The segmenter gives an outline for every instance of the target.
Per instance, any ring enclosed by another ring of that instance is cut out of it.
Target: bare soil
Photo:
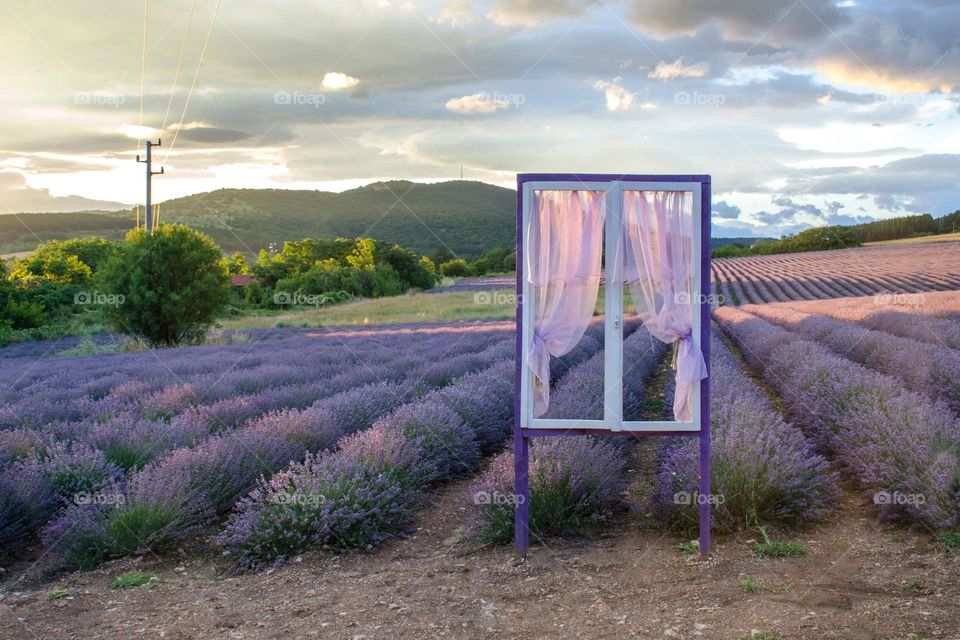
[[[254,575],[235,575],[228,560],[192,557],[186,552],[115,561],[98,569],[27,584],[28,578],[6,576],[0,602],[0,638],[34,639],[155,638],[173,639],[268,638],[426,639],[431,638],[697,638],[737,639],[765,633],[780,639],[960,639],[960,557],[946,554],[931,537],[882,525],[850,493],[833,520],[794,538],[806,546],[806,557],[761,560],[753,557],[750,534],[719,540],[709,561],[678,553],[676,535],[640,530],[629,517],[602,538],[579,544],[552,541],[534,548],[525,564],[514,561],[511,548],[470,548],[460,540],[468,482],[449,485],[421,515],[416,532],[371,554],[359,553],[340,556],[317,550],[279,569]],[[149,585],[128,589],[110,589],[113,578],[127,571],[147,571],[157,576]],[[754,580],[761,590],[748,594],[738,585],[745,577]]]

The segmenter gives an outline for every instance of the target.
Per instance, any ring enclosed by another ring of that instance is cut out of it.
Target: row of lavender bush
[[[629,441],[627,437],[606,437],[577,436],[535,439],[530,447],[529,464],[530,501],[530,532],[535,539],[556,536],[578,536],[589,532],[625,506],[624,493],[627,482],[626,469]],[[514,529],[514,460],[512,452],[504,452],[493,459],[488,467],[471,489],[469,533],[480,542],[504,543],[512,540]],[[552,390],[547,418],[602,418],[604,394],[604,355],[602,351],[582,363],[569,369]],[[662,358],[667,347],[640,326],[623,342],[625,405],[624,414],[628,419],[638,414],[643,403],[646,381]]]
[[[918,341],[868,329],[826,316],[810,314],[774,306],[747,306],[744,310],[801,335],[806,339],[822,344],[838,355],[848,358],[869,368],[894,377],[902,381],[907,388],[923,393],[935,400],[943,400],[955,414],[960,414],[960,352],[938,345]]]
[[[793,528],[822,519],[836,504],[839,493],[836,475],[801,432],[783,420],[764,391],[745,374],[737,358],[714,331],[711,342],[711,460],[712,522],[714,530],[727,531],[764,526],[775,528]],[[698,501],[699,449],[697,438],[666,439],[659,451],[659,468],[648,506],[658,523],[686,532],[694,530],[698,523]]]
[[[200,421],[195,429],[183,429],[181,421],[149,421],[131,416],[92,427],[83,437],[50,443],[13,462],[0,473],[0,523],[0,548],[7,552],[30,543],[31,535],[65,505],[65,512],[47,528],[45,542],[81,559],[72,563],[88,566],[87,556],[100,559],[142,548],[161,547],[230,508],[236,499],[255,484],[256,478],[303,458],[304,453],[329,447],[342,435],[368,426],[375,419],[424,390],[434,364],[425,362],[416,368],[397,348],[397,368],[387,381],[363,385],[322,400],[303,410],[282,410],[248,422],[245,427],[211,434],[214,429]],[[431,378],[430,387],[503,358],[512,351],[512,341],[500,340],[479,353],[453,354],[442,365],[443,375]],[[96,523],[103,537],[93,542],[103,548],[89,553],[90,544],[82,539]],[[423,345],[409,339],[404,347],[408,351],[419,350]],[[464,347],[486,344],[483,340],[464,343]],[[371,372],[363,368],[362,380]],[[109,533],[111,522],[118,532]],[[74,526],[77,521],[90,526]]]
[[[475,327],[469,330],[458,328],[420,333],[398,330],[371,332],[318,331],[282,332],[276,337],[265,335],[260,341],[241,344],[192,347],[137,353],[122,353],[83,357],[44,358],[26,363],[17,359],[11,363],[0,362],[0,428],[34,427],[87,420],[96,421],[129,412],[145,418],[166,419],[207,408],[193,419],[230,421],[234,412],[243,420],[260,405],[276,409],[268,396],[285,387],[292,387],[283,401],[311,403],[321,393],[327,395],[354,388],[359,384],[386,378],[387,374],[407,368],[430,372],[425,384],[444,379],[446,360],[468,356],[510,336],[506,329]],[[430,358],[428,354],[451,357]]]
[[[834,354],[824,347],[738,309],[724,307],[714,310],[715,317],[740,348],[746,359],[780,394],[794,423],[801,427],[822,451],[835,455],[845,468],[871,493],[883,517],[943,529],[960,527],[960,427],[946,405],[903,388],[895,379],[873,371]]]
[[[291,464],[285,472],[261,480],[257,489],[238,503],[236,511],[218,539],[245,569],[256,569],[268,564],[278,564],[312,546],[370,549],[409,526],[417,506],[433,484],[476,472],[482,456],[500,449],[512,430],[514,361],[509,358],[484,370],[463,376],[454,383],[400,407],[365,431],[343,437],[336,448]],[[599,351],[604,325],[595,321],[573,352],[552,361],[551,372],[556,379]]]
[[[341,439],[336,448],[291,464],[286,471],[260,481],[258,488],[240,503],[219,540],[245,569],[254,569],[285,560],[315,545],[337,548],[371,548],[388,537],[406,529],[430,484],[471,473],[478,467],[482,450],[496,448],[507,438],[512,427],[513,360],[505,360],[481,372],[466,375],[447,388],[400,407],[368,429]]]
[[[881,295],[862,298],[850,298],[826,301],[808,301],[777,305],[818,315],[823,315],[858,324],[868,329],[875,330],[902,337],[960,350],[960,292],[951,291],[896,295]]]

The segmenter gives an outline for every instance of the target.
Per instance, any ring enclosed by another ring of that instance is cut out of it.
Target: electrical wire
[[[161,128],[161,133],[165,128],[168,120],[181,70],[186,45],[189,33],[196,7],[197,0],[193,1],[184,32],[178,57],[176,70]]]
[[[222,0],[217,0],[217,2],[203,45],[192,82],[176,129],[171,143],[165,152],[164,161],[168,158],[176,143],[178,135],[182,127],[199,75],[212,32],[222,4]]]

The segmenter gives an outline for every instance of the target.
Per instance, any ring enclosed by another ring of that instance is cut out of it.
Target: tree
[[[250,269],[242,253],[238,252],[234,252],[227,261],[228,272],[232,275],[241,274],[250,274]]]
[[[470,267],[466,261],[460,257],[443,263],[440,266],[441,275],[449,277],[464,277],[472,275]]]
[[[116,295],[117,304],[105,307],[107,317],[115,329],[140,337],[153,346],[169,346],[188,341],[196,341],[215,320],[216,315],[229,300],[228,272],[219,248],[209,237],[187,226],[161,224],[151,236],[141,230],[130,231],[116,256],[101,269],[99,280],[103,293]]]
[[[431,261],[437,266],[441,265],[445,262],[447,262],[456,258],[452,251],[445,246],[438,246],[430,256]]]

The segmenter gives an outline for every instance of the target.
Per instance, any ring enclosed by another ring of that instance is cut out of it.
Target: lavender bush
[[[589,533],[624,507],[623,494],[626,486],[625,459],[621,450],[609,443],[588,437],[536,439],[530,450],[529,469],[530,493],[530,530],[535,539],[550,537],[578,537]],[[515,507],[513,453],[506,452],[495,457],[481,477],[471,488],[469,533],[475,540],[485,543],[505,543],[513,540]]]
[[[414,507],[419,500],[418,479],[425,477],[418,467],[422,454],[403,435],[384,429],[372,429],[347,439],[341,453],[326,453],[316,456],[309,455],[304,462],[291,464],[288,470],[260,483],[259,487],[239,504],[237,512],[219,539],[244,569],[254,569],[281,562],[313,546],[328,545],[335,548],[371,548],[395,533],[402,531],[412,518]]]
[[[960,414],[960,352],[932,344],[870,330],[829,317],[809,314],[778,307],[751,306],[743,309],[799,334],[804,338],[822,344],[835,353],[902,381],[907,388],[923,393],[936,400],[943,400],[955,414]]]
[[[376,424],[387,430],[395,430],[411,441],[422,450],[424,457],[436,467],[436,480],[446,480],[464,476],[476,470],[479,464],[480,453],[478,443],[474,432],[465,426],[458,414],[452,409],[437,401],[425,400],[400,407]]]
[[[515,365],[511,359],[489,367],[485,370],[464,375],[451,385],[427,395],[425,399],[436,401],[448,407],[457,413],[466,427],[475,435],[481,453],[486,454],[500,449],[508,437],[512,434],[513,424],[513,402]]]
[[[740,310],[725,307],[715,310],[715,317],[738,344],[751,363],[780,393],[795,424],[803,428],[822,450],[834,454],[852,476],[863,484],[884,517],[922,524],[937,529],[956,528],[960,522],[960,427],[946,406],[904,388],[893,379],[837,356],[818,344],[798,339],[795,335]]]
[[[711,463],[712,521],[715,530],[726,531],[762,526],[791,528],[822,519],[836,504],[839,494],[836,474],[800,432],[782,420],[764,393],[742,370],[737,360],[718,337],[714,336],[711,345]],[[659,523],[688,532],[694,530],[698,522],[699,449],[697,438],[688,438],[665,445],[649,507]]]

